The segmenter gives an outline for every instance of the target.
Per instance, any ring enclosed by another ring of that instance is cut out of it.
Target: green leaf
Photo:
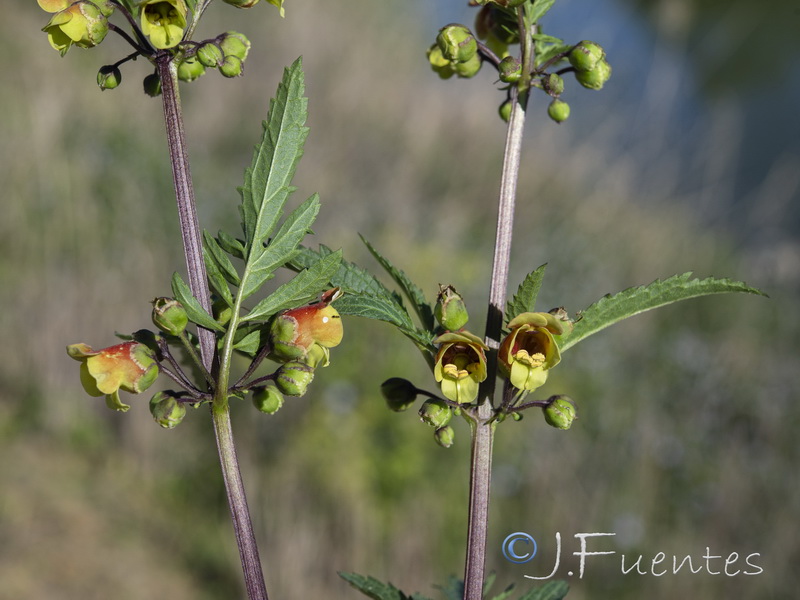
[[[219,246],[229,254],[240,259],[245,259],[245,250],[243,242],[221,230],[218,232],[217,241]]]
[[[740,292],[767,296],[763,292],[744,283],[727,279],[718,279],[711,277],[704,279],[690,279],[692,272],[671,277],[663,281],[657,280],[648,285],[629,288],[613,296],[608,294],[582,312],[571,333],[560,337],[559,347],[562,352],[589,336],[621,320],[645,311],[682,300],[719,293]]]
[[[319,195],[314,194],[290,214],[265,249],[256,256],[251,251],[251,259],[247,261],[248,269],[248,278],[246,283],[243,287],[243,298],[249,297],[266,281],[272,278],[275,270],[290,261],[296,252],[300,243],[309,231],[320,209]]]
[[[563,44],[563,40],[557,37],[542,33],[532,34],[531,38],[538,43],[559,44]]]
[[[382,256],[372,244],[363,236],[359,234],[359,236],[370,252],[392,278],[400,287],[412,303],[412,305],[424,329],[429,330],[434,330],[434,317],[432,307],[428,302],[422,290],[401,270],[395,267],[389,260]]]
[[[532,23],[537,23],[551,8],[555,2],[555,0],[534,0],[533,4],[528,14],[528,17]]]
[[[528,274],[520,285],[516,293],[508,304],[506,310],[505,319],[507,323],[520,314],[534,311],[536,301],[547,265],[545,263],[532,272]]]
[[[354,263],[342,260],[339,269],[332,279],[330,284],[340,287],[346,294],[365,294],[392,299],[397,297],[369,272]],[[306,247],[301,247],[290,263],[295,270],[306,268],[323,257],[333,252],[324,245],[320,245],[320,251],[315,251]]]
[[[464,593],[464,581],[458,577],[451,574],[444,585],[442,586],[435,585],[434,587],[442,592],[446,600],[462,600]],[[484,595],[486,592],[486,585],[484,585]]]
[[[240,279],[238,273],[225,252],[219,245],[216,240],[208,231],[204,230],[203,234],[204,250],[207,250],[210,256],[218,266],[220,272],[227,282],[235,286],[240,286]]]
[[[530,590],[526,593],[520,596],[518,600],[562,600],[567,594],[569,590],[568,584],[562,580],[550,581],[539,587]]]
[[[364,576],[354,573],[338,572],[339,576],[349,583],[353,587],[374,600],[431,600],[428,598],[416,593],[412,597],[405,594],[390,583],[384,583],[370,576]]]
[[[232,294],[228,284],[220,269],[218,264],[213,258],[208,250],[204,247],[202,251],[208,280],[213,290],[232,308],[234,304]]]
[[[242,332],[242,330],[237,330],[233,348],[251,356],[255,355],[258,351],[260,346],[261,334],[261,330],[255,330],[247,332]],[[243,333],[245,335],[239,335]]]
[[[307,99],[303,97],[304,89],[304,78],[301,59],[299,58],[285,70],[275,98],[271,100],[269,114],[263,125],[264,132],[262,140],[256,147],[251,165],[245,172],[245,182],[240,190],[242,201],[240,208],[248,258],[252,261],[257,259],[265,250],[263,242],[276,226],[289,195],[293,190],[290,184],[298,162],[303,153],[303,146],[309,130],[304,125],[307,115]]]
[[[187,313],[189,320],[207,329],[213,330],[225,333],[225,329],[210,316],[202,307],[199,302],[192,294],[189,287],[177,272],[172,276],[172,289],[175,299],[182,303]]]
[[[265,320],[281,310],[298,306],[307,303],[312,300],[329,285],[331,278],[338,269],[341,261],[341,250],[328,255],[302,271],[291,280],[278,288],[266,298],[257,304],[241,321]]]

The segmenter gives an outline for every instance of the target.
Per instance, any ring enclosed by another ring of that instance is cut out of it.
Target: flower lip
[[[448,332],[435,339],[434,343],[441,344],[435,359],[434,374],[436,381],[441,383],[442,393],[450,400],[460,403],[466,403],[474,401],[477,396],[480,382],[486,379],[487,373],[485,352],[488,348],[480,338],[468,332]]]

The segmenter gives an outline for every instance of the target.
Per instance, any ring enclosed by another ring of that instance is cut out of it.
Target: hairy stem
[[[178,89],[177,71],[169,54],[164,53],[157,58],[157,67],[162,87],[162,95],[169,150],[190,289],[201,305],[207,312],[211,313],[211,303],[202,251],[201,234],[196,212],[194,195],[187,154]],[[212,408],[212,415],[220,461],[242,565],[249,600],[267,600],[267,594],[235,449],[231,427],[229,406],[227,400],[227,371],[222,378],[225,383],[217,388]],[[216,339],[212,331],[198,327],[201,360],[207,371],[213,372],[213,368]]]
[[[530,31],[520,11],[519,23],[522,46],[523,77],[518,88],[511,91],[512,110],[508,125],[499,197],[498,215],[485,340],[490,349],[487,358],[487,370],[490,375],[481,385],[479,406],[472,416],[472,449],[467,550],[464,583],[464,600],[482,600],[485,564],[494,427],[492,400],[495,394],[497,365],[497,351],[500,341],[507,290],[516,195],[526,108],[530,81],[530,66],[531,62]]]

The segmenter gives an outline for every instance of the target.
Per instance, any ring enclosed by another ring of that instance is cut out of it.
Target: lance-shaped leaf
[[[217,237],[217,241],[220,247],[226,252],[232,256],[241,259],[245,259],[245,250],[243,242],[237,239],[221,230],[220,230]]]
[[[218,264],[214,259],[208,249],[204,246],[203,251],[204,262],[206,267],[207,277],[212,289],[224,300],[229,307],[233,307],[233,297],[228,283],[222,273]]]
[[[240,286],[240,281],[239,276],[235,268],[226,253],[216,240],[208,231],[204,230],[203,235],[204,249],[210,254],[209,258],[213,260],[216,264],[220,273],[229,284],[236,286]]]
[[[719,293],[740,292],[767,296],[763,292],[742,282],[710,277],[705,279],[690,279],[692,272],[676,275],[665,280],[657,280],[648,285],[629,288],[613,296],[608,294],[582,312],[572,331],[559,338],[558,346],[562,353],[583,339],[621,320],[652,309],[682,300]]]
[[[328,286],[331,279],[338,269],[341,261],[341,250],[328,255],[302,271],[291,280],[278,288],[266,298],[257,304],[247,315],[242,318],[242,322],[260,320],[265,320],[281,310],[298,306],[309,302]]]
[[[562,580],[550,581],[539,587],[530,590],[526,593],[520,596],[518,600],[562,600],[566,597],[569,590],[568,584]]]
[[[430,599],[417,593],[410,596],[405,594],[390,583],[384,583],[370,576],[365,576],[353,573],[339,572],[338,574],[353,587],[361,592],[365,595],[374,600],[430,600]]]
[[[528,15],[529,18],[532,23],[536,23],[551,9],[555,2],[555,0],[534,0],[532,7]]]
[[[272,278],[275,270],[290,261],[295,254],[300,243],[307,234],[320,209],[320,204],[318,196],[314,194],[290,214],[262,252],[256,253],[251,252],[247,265],[248,278],[243,287],[243,298],[249,297],[266,281]]]
[[[367,247],[373,256],[389,274],[392,278],[400,287],[412,303],[415,311],[423,327],[428,330],[434,330],[434,319],[432,307],[428,302],[422,290],[401,270],[395,267],[388,259],[381,255],[373,245],[363,236],[358,234],[362,241]]]
[[[256,147],[251,165],[246,171],[244,184],[240,189],[242,200],[240,209],[246,241],[245,247],[249,261],[257,260],[266,249],[263,243],[276,225],[282,213],[282,209],[289,195],[293,190],[290,184],[303,150],[303,146],[309,130],[304,125],[307,114],[307,99],[303,97],[304,87],[304,78],[301,66],[301,59],[297,59],[285,72],[275,97],[271,102],[267,121],[263,123],[264,132],[262,140]]]
[[[520,285],[516,293],[508,304],[506,310],[505,319],[507,323],[512,320],[517,316],[525,312],[534,312],[535,305],[547,264],[545,263],[532,272],[528,274]]]
[[[172,289],[174,297],[184,306],[189,320],[207,329],[223,332],[226,330],[203,309],[199,302],[192,294],[188,286],[177,272],[172,276]]]

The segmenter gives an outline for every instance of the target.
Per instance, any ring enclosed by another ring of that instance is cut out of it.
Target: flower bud
[[[143,83],[143,87],[145,94],[151,97],[156,97],[161,95],[162,91],[160,78],[157,73],[152,73],[144,78]]]
[[[499,78],[502,82],[509,83],[516,83],[521,78],[521,62],[515,57],[509,55],[502,59],[498,67],[499,74]]]
[[[434,434],[434,438],[437,444],[444,448],[448,448],[452,446],[454,442],[454,429],[449,425],[437,429]]]
[[[440,290],[434,310],[434,314],[437,320],[443,328],[449,331],[456,331],[465,326],[468,321],[468,314],[467,309],[462,297],[458,294],[454,287],[449,285],[445,286],[440,286]]]
[[[196,53],[197,60],[203,65],[208,68],[217,68],[222,63],[224,56],[222,50],[214,42],[207,42],[200,45]]]
[[[559,75],[554,73],[542,78],[542,85],[545,92],[552,96],[559,96],[564,90],[564,79]]]
[[[181,61],[177,68],[177,72],[178,78],[182,81],[190,82],[196,80],[205,73],[205,66],[198,60],[196,56],[192,56]]]
[[[281,366],[276,373],[275,383],[279,390],[284,394],[298,397],[303,396],[314,377],[314,368],[303,362],[297,361],[290,361]]]
[[[424,402],[418,412],[420,417],[423,422],[431,426],[438,428],[446,426],[450,421],[452,417],[452,410],[444,401],[437,399],[429,399]]]
[[[253,405],[260,411],[267,414],[273,414],[280,409],[284,402],[284,397],[274,383],[270,382],[268,385],[258,387],[253,389],[252,398]]]
[[[381,392],[390,410],[397,412],[401,412],[406,410],[415,402],[417,394],[416,387],[409,381],[405,379],[395,377],[384,381],[381,385]]]
[[[241,59],[236,56],[230,55],[226,55],[219,67],[219,71],[224,77],[231,78],[241,76],[243,72],[243,64]]]
[[[251,44],[247,37],[240,33],[233,31],[228,31],[222,37],[219,46],[225,56],[234,56],[244,61],[248,55]]]
[[[113,65],[105,65],[98,71],[97,80],[98,85],[102,91],[118,88],[122,80],[121,70]]]
[[[569,117],[570,111],[569,105],[565,102],[555,98],[548,107],[548,114],[551,119],[557,123],[560,123],[564,121]]]
[[[482,66],[482,61],[479,55],[475,54],[472,58],[464,62],[456,62],[452,63],[452,67],[457,76],[461,78],[470,78],[476,75],[480,70]]]
[[[580,84],[587,88],[595,90],[600,90],[611,75],[611,66],[604,60],[600,60],[592,70],[586,71],[577,71],[575,74],[576,78]]]
[[[560,395],[554,398],[552,402],[543,408],[544,416],[547,423],[553,427],[564,430],[568,430],[577,417],[574,403],[568,396]]]
[[[511,100],[507,100],[501,104],[498,109],[498,113],[500,117],[504,122],[508,122],[511,116],[513,105]]]
[[[163,428],[172,429],[181,423],[186,414],[186,408],[184,404],[178,401],[176,397],[170,392],[161,391],[154,395],[151,399],[149,405],[151,414],[157,423]]]
[[[571,65],[579,71],[589,71],[595,68],[598,62],[604,58],[605,52],[601,46],[591,41],[582,41],[570,51],[567,57]]]
[[[477,53],[477,42],[469,29],[463,25],[457,24],[451,24],[444,27],[440,30],[436,41],[444,57],[451,61],[462,63],[472,59]]]
[[[269,337],[273,356],[278,360],[304,360],[315,344],[327,349],[339,345],[343,336],[343,329],[340,315],[330,303],[341,295],[339,288],[334,288],[322,294],[319,302],[285,311],[274,318],[270,326]],[[327,364],[327,353],[325,353],[325,363]]]
[[[250,8],[257,4],[260,0],[222,0],[226,3],[235,7],[243,9]]]
[[[427,51],[427,57],[433,71],[437,73],[441,79],[448,79],[454,75],[452,64],[448,59],[444,57],[441,50],[438,45],[434,43]]]
[[[160,297],[153,300],[152,322],[163,332],[175,336],[179,336],[185,329],[188,323],[188,317],[185,309],[181,303],[171,298]]]

